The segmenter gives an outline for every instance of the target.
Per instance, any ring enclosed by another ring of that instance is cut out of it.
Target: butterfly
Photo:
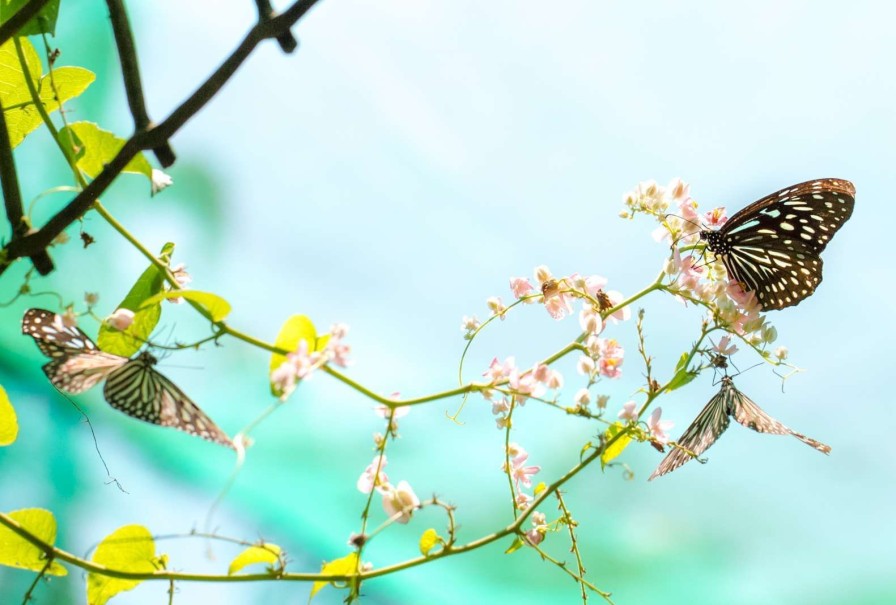
[[[745,291],[753,291],[763,310],[780,309],[798,304],[813,293],[822,280],[822,262],[820,255],[836,232],[850,217],[854,209],[855,189],[851,182],[839,179],[825,178],[797,184],[762,198],[736,213],[719,230],[702,230],[699,236],[714,254],[721,259],[731,279],[741,283]]]
[[[105,400],[113,407],[132,417],[155,425],[171,427],[225,446],[235,447],[230,439],[180,388],[153,368],[157,361],[151,353],[143,351],[132,359],[104,352],[79,328],[66,326],[59,315],[47,310],[34,308],[26,311],[22,321],[22,331],[33,338],[43,354],[52,360],[42,367],[50,382],[61,391],[78,395],[105,379],[103,392]]]
[[[709,402],[677,441],[677,446],[661,462],[648,480],[653,479],[677,469],[691,459],[700,455],[710,447],[729,426],[731,415],[739,423],[757,432],[780,435],[791,435],[819,451],[826,454],[832,450],[829,446],[794,431],[784,425],[764,412],[760,407],[735,387],[730,376],[724,376],[721,381],[721,389]]]

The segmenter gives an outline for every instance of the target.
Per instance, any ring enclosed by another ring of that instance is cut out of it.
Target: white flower
[[[404,524],[408,523],[414,510],[420,506],[420,501],[407,481],[400,481],[397,486],[386,485],[383,491],[383,507],[386,513],[390,517],[400,515],[395,521]]]
[[[123,308],[119,308],[112,314],[105,319],[105,322],[113,328],[120,331],[127,330],[132,323],[135,315],[133,311]]]
[[[173,184],[173,180],[169,175],[158,169],[153,169],[151,179],[151,195],[154,195],[160,192],[164,189]]]

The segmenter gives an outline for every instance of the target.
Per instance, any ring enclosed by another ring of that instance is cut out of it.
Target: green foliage
[[[44,552],[5,526],[0,526],[0,565],[41,572],[47,566],[47,559]],[[46,544],[53,545],[55,542],[57,526],[53,514],[47,510],[34,508],[15,511],[8,513],[9,517],[15,520],[21,526]],[[68,573],[66,569],[54,561],[50,564],[45,573],[58,576],[64,576]]]
[[[139,525],[128,525],[120,528],[109,535],[98,545],[93,557],[93,562],[115,570],[147,574],[154,572],[159,566],[159,559],[155,554],[154,540],[148,529]],[[87,579],[87,601],[89,605],[103,605],[110,599],[120,593],[131,590],[140,584],[141,580],[120,579],[89,572]]]
[[[25,80],[25,75],[12,39],[0,46],[0,101],[3,105],[10,138],[10,144],[14,148],[23,141],[26,136],[42,124],[42,119],[34,103]],[[78,67],[61,67],[54,69],[53,79],[59,96],[57,100],[49,75],[41,75],[41,62],[33,46],[27,39],[19,39],[22,49],[29,79],[34,82],[47,114],[57,111],[63,103],[81,95],[96,78],[92,71]]]
[[[614,459],[621,454],[624,449],[631,443],[631,437],[627,434],[623,434],[616,439],[600,456],[602,468],[604,467]],[[622,432],[625,428],[624,424],[617,421],[609,427],[605,433],[605,439],[608,442]]]
[[[145,301],[161,292],[165,282],[163,272],[153,263],[142,274],[117,308],[129,309],[135,313],[133,323],[124,331],[119,331],[104,323],[100,328],[97,344],[104,351],[126,357],[130,357],[143,346],[158,322],[161,314],[161,304],[157,302],[143,307]],[[175,247],[173,243],[166,243],[158,259],[164,263],[168,263]]]
[[[208,314],[211,321],[216,322],[223,320],[231,312],[231,305],[223,298],[215,294],[201,291],[187,290],[174,290],[161,292],[147,299],[142,303],[141,308],[160,303],[165,299],[183,298],[199,304]]]
[[[0,446],[7,446],[14,442],[17,438],[18,430],[17,418],[13,407],[5,390],[0,385]]]
[[[23,36],[43,34],[55,35],[55,30],[60,2],[60,0],[50,0],[44,8],[42,9],[17,32],[19,36]],[[23,6],[29,3],[29,0],[0,0],[0,24],[7,21],[10,18]]]
[[[324,349],[329,339],[329,334],[318,337],[315,326],[306,315],[292,315],[282,326],[275,343],[276,347],[289,351],[297,350],[300,342],[304,340],[308,343],[308,351],[319,351]],[[286,356],[275,353],[271,358],[269,370],[269,375],[286,360]],[[271,393],[279,397],[283,394],[278,387],[271,382]]]
[[[275,564],[279,564],[280,561],[281,549],[278,545],[268,543],[258,546],[252,546],[246,549],[235,558],[232,561],[228,569],[228,575],[233,575],[249,565],[261,563],[269,564],[268,571],[273,572]]]
[[[522,548],[525,544],[521,538],[517,536],[512,543],[504,552],[504,554],[511,554]]]
[[[676,372],[666,388],[666,392],[671,392],[691,382],[697,375],[697,373],[687,369],[687,365],[689,358],[689,354],[685,351],[681,356],[676,366],[675,371]]]
[[[85,121],[72,123],[68,126],[60,130],[60,138],[63,144],[67,146],[76,160],[77,167],[90,177],[94,179],[117,154],[125,144],[125,140],[108,131],[101,129],[97,124]],[[138,174],[142,174],[151,180],[152,174],[152,168],[145,156],[141,153],[135,156],[125,167],[122,172]]]

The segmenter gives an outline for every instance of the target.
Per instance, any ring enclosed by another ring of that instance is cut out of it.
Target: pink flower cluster
[[[606,339],[591,335],[586,341],[586,346],[588,353],[580,358],[577,367],[579,373],[588,376],[590,381],[594,381],[599,375],[611,379],[619,378],[622,373],[621,367],[624,360],[624,348],[614,339]]]
[[[270,378],[271,382],[280,394],[280,399],[285,401],[302,379],[310,378],[314,370],[328,363],[333,363],[341,367],[346,367],[350,362],[348,358],[350,351],[350,346],[342,342],[348,331],[348,326],[344,324],[335,324],[331,327],[330,336],[324,349],[319,351],[310,351],[307,340],[301,340],[296,350],[288,354],[285,361],[272,371]]]
[[[484,397],[492,403],[492,411],[494,415],[498,416],[497,421],[498,428],[507,428],[509,420],[508,414],[511,408],[511,402],[522,406],[531,397],[541,397],[549,390],[558,390],[562,388],[564,381],[562,374],[544,364],[537,364],[531,368],[521,371],[516,365],[514,357],[508,357],[502,362],[494,358],[489,367],[482,375],[488,379],[488,384],[500,387],[499,394],[490,389],[483,391]]]
[[[357,488],[360,492],[368,494],[375,489],[382,497],[382,503],[384,510],[389,517],[394,517],[396,522],[404,524],[408,523],[414,511],[419,508],[421,504],[419,499],[410,485],[407,481],[400,481],[396,486],[390,483],[384,469],[387,463],[386,454],[380,454],[374,458],[370,465],[363,471],[357,482]]]
[[[669,436],[668,432],[674,425],[674,421],[665,420],[661,420],[662,411],[662,407],[657,407],[653,411],[648,419],[647,424],[648,429],[651,436],[656,442],[665,445],[669,440]],[[624,404],[622,409],[618,414],[618,418],[633,422],[637,422],[639,417],[639,407],[636,402],[630,400]]]

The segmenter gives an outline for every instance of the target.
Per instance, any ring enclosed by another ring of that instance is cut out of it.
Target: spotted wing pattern
[[[733,416],[737,422],[757,432],[781,435],[791,435],[817,450],[826,454],[832,450],[829,446],[790,429],[766,413],[761,408],[735,387],[731,378],[725,375],[720,391],[709,402],[677,442],[678,447],[674,448],[663,460],[648,480],[673,471],[691,459],[699,456],[710,447],[729,425],[729,417]]]
[[[850,217],[854,209],[855,189],[851,182],[840,179],[827,178],[809,181],[789,187],[758,200],[735,214],[717,231],[701,231],[701,238],[707,242],[707,247],[722,260],[731,279],[741,282],[745,290],[754,292],[763,310],[780,309],[798,304],[813,293],[822,280],[822,262],[820,255],[836,232]]]
[[[51,382],[62,391],[74,394],[81,393],[105,379],[104,397],[111,406],[132,417],[157,425],[171,427],[232,448],[234,444],[221,429],[176,385],[153,368],[156,360],[149,352],[143,352],[131,359],[101,351],[84,332],[73,326],[66,326],[60,316],[50,311],[35,308],[27,311],[23,317],[22,331],[33,338],[44,355],[52,360],[42,367]]]

